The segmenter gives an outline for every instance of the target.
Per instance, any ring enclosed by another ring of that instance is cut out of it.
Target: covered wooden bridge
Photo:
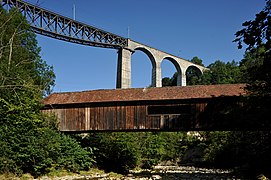
[[[245,95],[244,84],[233,84],[231,85],[186,86],[178,87],[148,88],[118,89],[110,90],[97,90],[78,92],[54,93],[43,100],[44,108],[41,110],[45,113],[54,113],[57,117],[59,121],[59,127],[60,131],[76,133],[94,131],[169,131],[192,130],[222,130],[228,128],[234,124],[227,125],[224,115],[229,108],[234,108],[240,105],[239,100],[241,96]]]

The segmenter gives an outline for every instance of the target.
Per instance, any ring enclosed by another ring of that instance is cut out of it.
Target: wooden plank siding
[[[60,122],[59,127],[60,131],[69,131],[73,132],[86,131],[124,131],[165,130],[170,131],[183,130],[188,128],[193,129],[200,128],[199,119],[200,114],[207,107],[208,103],[204,102],[199,103],[189,102],[185,102],[189,107],[190,111],[188,112],[181,112],[178,114],[149,114],[147,110],[151,107],[161,108],[170,107],[184,106],[184,102],[176,102],[172,101],[168,104],[169,102],[153,101],[155,102],[146,102],[145,104],[141,102],[119,103],[111,104],[113,103],[88,104],[73,105],[61,105],[49,106],[52,108],[44,108],[42,112],[56,115]]]

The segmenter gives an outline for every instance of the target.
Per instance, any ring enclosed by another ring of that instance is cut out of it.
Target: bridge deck
[[[214,116],[215,112],[219,111],[224,107],[233,107],[238,105],[238,100],[240,96],[245,94],[243,83],[233,85],[221,85],[199,86],[174,87],[154,88],[103,90],[98,90],[79,92],[56,93],[51,95],[43,100],[44,105],[43,112],[48,113],[55,113],[60,122],[60,130],[66,132],[110,131],[155,131],[159,130],[168,131],[191,130],[206,130],[214,128],[219,129],[223,129],[223,124],[219,123],[214,126],[215,121]],[[221,118],[218,122],[223,121]]]
[[[92,46],[117,49],[124,47],[127,47],[128,39],[106,31],[83,23],[61,15],[26,2],[19,0],[0,0],[0,6],[4,7],[7,10],[14,8],[18,8],[26,18],[34,32],[43,35],[62,40],[75,43]]]

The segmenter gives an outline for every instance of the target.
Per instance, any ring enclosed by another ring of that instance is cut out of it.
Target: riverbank
[[[134,176],[130,179],[136,178],[134,179],[142,179],[140,178],[149,179],[170,179],[168,180],[175,179],[193,179],[199,180],[206,179],[243,179],[235,176],[231,170],[214,169],[206,168],[200,168],[192,166],[156,166],[152,169],[154,170],[149,170],[131,171],[131,175],[133,175]]]
[[[86,172],[82,172],[79,174],[65,174],[65,173],[39,177],[40,178],[34,178],[30,175],[25,175],[20,178],[6,178],[4,179],[21,180],[79,180],[151,180],[149,179],[155,180],[164,179],[162,180],[187,179],[199,180],[210,179],[222,179],[241,180],[242,178],[234,175],[231,170],[214,169],[206,168],[199,168],[192,166],[155,166],[152,170],[148,169],[135,170],[131,170],[128,175],[122,175],[114,173],[106,173],[102,171],[96,169],[92,169],[91,171]],[[3,179],[3,176],[0,176],[0,179]]]

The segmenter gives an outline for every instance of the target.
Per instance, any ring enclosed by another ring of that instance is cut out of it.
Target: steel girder
[[[129,46],[128,45],[128,39],[114,34],[77,21],[71,19],[66,17],[25,2],[18,0],[0,0],[0,3],[4,9],[9,10],[14,7],[19,9],[26,18],[34,32],[43,35],[62,40],[75,43],[92,46],[117,49]]]

